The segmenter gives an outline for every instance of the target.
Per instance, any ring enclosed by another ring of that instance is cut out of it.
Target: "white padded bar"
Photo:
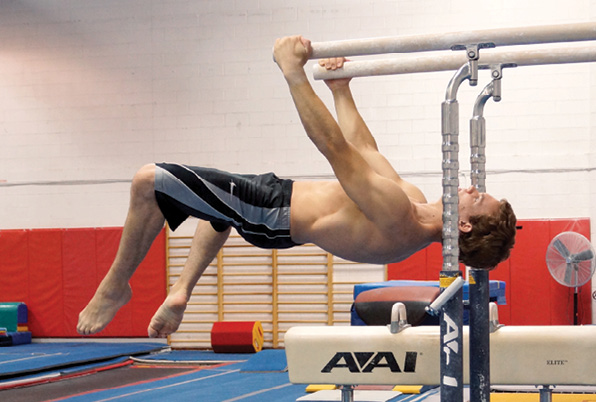
[[[320,42],[312,42],[312,59],[339,56],[369,55],[373,54],[418,52],[442,50],[449,50],[455,45],[490,43],[501,46],[564,42],[591,40],[596,40],[596,22],[581,23],[490,29],[473,31],[387,37]]]
[[[292,327],[284,336],[290,382],[303,384],[406,385],[436,385],[440,383],[440,337],[439,326],[424,326],[407,328],[396,334],[391,334],[388,328],[383,326],[345,327]],[[491,334],[491,383],[506,385],[529,385],[538,384],[561,385],[587,385],[594,384],[596,369],[596,326],[506,326]],[[468,328],[464,326],[464,355],[468,354]],[[464,363],[464,382],[469,383],[469,367],[466,357]],[[394,363],[386,360],[392,356],[401,372],[392,372],[389,367]]]
[[[334,71],[329,71],[317,64],[313,66],[314,78],[319,80],[328,79],[414,73],[456,70],[468,61],[465,52],[448,52],[450,53],[420,55],[416,56],[412,55],[402,56],[389,59],[362,61],[353,61],[344,63],[344,67]],[[480,51],[479,64],[513,63],[522,66],[592,62],[596,61],[596,43],[588,46],[524,50],[486,49]]]

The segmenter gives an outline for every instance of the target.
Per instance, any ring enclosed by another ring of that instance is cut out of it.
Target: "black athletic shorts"
[[[159,162],[156,166],[155,181],[155,194],[160,209],[173,231],[190,216],[209,221],[215,230],[222,232],[232,225],[242,237],[250,243],[261,248],[288,248],[297,245],[290,237],[290,204],[293,180],[280,179],[272,173],[257,175],[245,175],[233,174],[214,169]]]

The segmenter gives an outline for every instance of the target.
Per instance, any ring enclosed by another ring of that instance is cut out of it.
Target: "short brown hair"
[[[468,266],[474,268],[491,269],[501,262],[506,260],[509,256],[512,248],[515,243],[516,225],[517,220],[512,208],[508,201],[504,199],[500,201],[498,213],[494,215],[481,215],[469,217],[473,229],[469,232],[460,232],[459,241],[459,260]]]

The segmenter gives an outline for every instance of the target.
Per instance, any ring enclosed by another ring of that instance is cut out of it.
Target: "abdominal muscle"
[[[346,194],[338,182],[295,182],[293,186],[291,213],[291,235],[294,242],[299,243],[313,243],[336,256],[352,261],[381,264],[403,260],[420,248],[419,242],[414,241],[413,236],[414,232],[411,218],[406,213],[404,221],[391,226],[391,231],[383,231],[366,217],[358,207]]]

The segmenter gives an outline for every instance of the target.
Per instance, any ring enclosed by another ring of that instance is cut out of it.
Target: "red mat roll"
[[[262,348],[264,340],[262,326],[259,321],[243,322],[214,322],[211,333],[211,342],[214,353],[252,353],[259,352]]]

